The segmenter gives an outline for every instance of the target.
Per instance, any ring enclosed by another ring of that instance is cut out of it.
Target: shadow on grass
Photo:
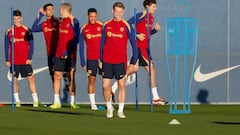
[[[135,105],[128,105],[124,107],[124,110],[131,111],[142,112],[151,112],[150,105],[142,105],[140,104],[138,108],[138,111],[137,110]],[[169,113],[169,105],[153,105],[153,112],[168,113]],[[116,104],[114,107],[117,108]]]
[[[90,113],[75,112],[62,111],[58,110],[43,110],[29,109],[24,109],[27,111],[37,112],[50,113],[60,114],[73,115],[77,115],[90,116],[103,117],[103,115],[101,115]]]
[[[211,122],[215,124],[228,125],[240,125],[240,122],[230,122],[216,121]]]

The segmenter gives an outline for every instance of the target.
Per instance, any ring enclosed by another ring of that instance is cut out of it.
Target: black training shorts
[[[17,79],[19,76],[20,73],[21,75],[21,77],[25,77],[30,76],[33,74],[33,70],[31,65],[16,65],[14,66],[14,70],[15,74],[14,75]],[[12,65],[10,68],[10,72],[12,75]]]
[[[125,76],[126,72],[126,67],[125,63],[117,64],[115,64],[103,63],[103,71],[102,75],[103,73],[103,78],[113,79],[114,78],[117,80],[119,80],[123,78]]]
[[[101,68],[100,70],[98,60],[87,60],[87,71],[88,75],[92,76],[96,76],[98,71],[99,75],[103,74],[101,72]]]

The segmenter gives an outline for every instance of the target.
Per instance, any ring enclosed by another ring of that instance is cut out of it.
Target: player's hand
[[[31,65],[32,64],[32,60],[28,59],[26,62],[26,65]]]
[[[45,15],[45,12],[43,8],[39,8],[39,11],[37,16],[38,16],[39,19],[40,13],[41,13]]]
[[[98,61],[98,65],[101,70],[102,68],[102,63],[99,59]]]
[[[161,27],[158,22],[154,25],[156,26],[154,27],[157,31],[161,29]]]
[[[71,13],[69,17],[69,18],[74,19],[74,17]]]
[[[40,7],[39,12],[45,15],[45,12],[43,8],[41,8]]]
[[[6,61],[5,64],[8,68],[9,67],[11,66],[11,63],[8,61]]]
[[[84,69],[82,70],[86,70],[86,66],[84,66],[80,68]]]
[[[68,58],[67,54],[66,56],[61,56],[61,59],[67,59]]]
[[[138,34],[136,36],[138,40],[143,41],[146,37],[146,35],[142,33]]]

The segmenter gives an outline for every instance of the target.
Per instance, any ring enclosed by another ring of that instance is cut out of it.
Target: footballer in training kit
[[[76,105],[74,101],[75,95],[75,81],[74,77],[75,71],[76,51],[77,43],[78,45],[79,27],[79,22],[71,13],[72,8],[71,4],[67,3],[62,3],[60,6],[60,14],[62,18],[60,22],[59,29],[58,41],[57,48],[55,55],[54,66],[54,104],[49,107],[53,109],[61,108],[60,95],[59,97],[60,91],[60,89],[61,79],[66,71],[68,74],[70,82],[69,87],[70,97],[71,95],[70,103],[71,107],[76,109],[80,107]]]
[[[81,67],[86,70],[87,70],[88,82],[88,93],[91,105],[91,110],[98,110],[98,109],[95,102],[95,84],[97,72],[99,72],[101,75],[101,70],[99,67],[100,49],[100,45],[102,34],[102,29],[103,23],[97,20],[97,10],[94,8],[89,8],[88,11],[87,16],[88,14],[88,23],[85,24],[81,27],[79,39],[80,47],[80,52],[79,52],[81,60]],[[84,41],[85,41],[87,49],[87,63],[86,65],[84,54]]]
[[[28,81],[29,87],[32,94],[33,102],[33,107],[39,107],[40,103],[38,100],[36,85],[32,67],[31,65],[32,63],[32,57],[34,49],[33,40],[33,36],[31,31],[29,28],[22,24],[22,19],[23,21],[22,15],[20,10],[15,10],[14,12],[13,10],[13,15],[14,27],[7,30],[5,36],[5,64],[10,68],[11,74],[14,74],[14,98],[16,103],[16,107],[21,107],[21,102],[19,96],[18,78],[20,74],[22,78],[23,77],[26,77]],[[12,60],[13,55],[12,48],[14,44],[14,64]],[[12,64],[14,67],[14,73],[12,73]],[[14,42],[13,44],[12,42],[12,37]]]
[[[137,59],[137,50],[135,41],[134,37],[134,33],[135,33],[129,24],[122,18],[124,13],[124,8],[125,10],[124,4],[120,2],[116,2],[113,6],[113,19],[111,19],[104,24],[103,29],[101,44],[100,49],[101,47],[100,54],[100,58],[103,63],[102,67],[103,73],[102,71],[103,81],[103,93],[107,108],[107,112],[106,117],[108,118],[112,118],[113,116],[113,111],[114,109],[110,100],[111,96],[112,89],[111,84],[111,80],[114,79],[117,81],[118,85],[119,94],[118,95],[118,101],[119,105],[118,110],[118,117],[121,118],[126,118],[126,117],[123,111],[124,109],[124,105],[126,96],[125,79],[127,64],[127,50],[128,38],[130,41],[132,46],[133,58],[133,63],[136,63]]]
[[[53,4],[49,3],[45,5],[44,6],[44,7],[39,9],[39,12],[37,17],[32,26],[32,32],[43,32],[45,40],[47,53],[48,61],[49,72],[51,77],[53,83],[54,78],[53,77],[54,68],[53,70],[54,62],[54,56],[55,56],[58,39],[59,21],[59,19],[54,17],[54,9]],[[44,15],[45,15],[47,19],[41,22],[40,22]]]
[[[127,75],[129,75],[137,71],[139,66],[143,66],[146,71],[149,72],[149,68],[148,65],[150,60],[151,68],[151,79],[152,85],[151,83],[152,89],[152,93],[153,97],[152,102],[155,105],[163,105],[168,103],[163,98],[159,97],[157,90],[156,75],[156,71],[153,62],[152,58],[149,51],[150,51],[149,45],[150,39],[152,34],[155,34],[159,29],[160,31],[160,26],[157,22],[153,29],[154,19],[153,14],[155,13],[157,8],[157,4],[156,0],[144,0],[143,4],[144,8],[145,9],[141,12],[136,14],[136,30],[137,36],[136,34],[137,40],[138,56],[138,60],[137,64],[134,64],[134,63],[133,59],[132,59],[128,68]],[[135,17],[131,17],[128,21],[132,26],[135,22]],[[148,9],[148,13],[147,15],[147,11]]]

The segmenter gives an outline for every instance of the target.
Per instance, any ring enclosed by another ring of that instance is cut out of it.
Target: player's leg
[[[36,84],[35,79],[33,73],[32,75],[27,77],[28,82],[29,84],[29,88],[32,93],[37,93],[36,86]]]
[[[120,64],[118,64],[114,65],[114,71],[115,79],[117,80],[119,93],[118,96],[118,104],[119,102],[118,111],[118,117],[121,118],[126,118],[126,117],[123,112],[124,108],[125,101],[126,97],[125,79],[124,77],[126,73],[126,64],[124,63]]]
[[[60,88],[62,76],[63,72],[59,71],[54,71],[54,96],[57,97],[55,101],[54,102],[56,103],[60,103],[60,99],[58,102],[60,92]]]
[[[52,82],[52,86],[53,88],[54,76],[54,60],[53,56],[48,56],[48,62],[49,74],[51,78]]]
[[[91,106],[91,110],[98,110],[97,105],[96,107],[95,96],[95,85],[97,72],[98,66],[98,61],[96,60],[87,60],[87,67],[88,83],[88,93],[90,101]]]
[[[136,70],[137,72],[139,68],[139,64],[138,61],[135,65],[130,63],[127,69],[127,76],[128,76],[136,72]]]
[[[37,92],[35,79],[33,74],[33,70],[31,65],[24,65],[20,67],[21,76],[24,77],[26,77],[28,81],[30,92],[31,90],[33,101],[33,107],[39,107],[40,103],[39,104]]]
[[[107,112],[106,117],[108,118],[112,118],[113,116],[113,112],[114,108],[113,107],[110,99],[111,97],[111,89],[112,91],[111,84],[111,79],[105,78],[103,78],[103,93],[104,99],[106,103],[107,108]]]
[[[69,83],[68,88],[70,96],[70,104],[71,108],[77,109],[81,108],[76,104],[75,103],[76,87],[75,78],[76,66],[75,68],[76,64],[76,59],[74,58],[68,58],[70,59],[66,59],[65,70],[65,72],[68,72],[68,77]]]
[[[16,107],[21,107],[21,102],[19,97],[19,93],[18,80],[19,72],[19,68],[20,67],[16,66],[14,68],[14,96]],[[11,75],[13,75],[12,72],[11,68],[12,70],[12,66],[10,66],[10,71]]]
[[[155,87],[157,87],[156,82],[156,71],[153,63],[151,61],[151,73],[152,85],[153,89]],[[144,68],[149,74],[149,67],[148,66],[144,66]],[[151,82],[149,80],[151,79],[149,78],[148,77],[148,82]],[[148,63],[148,62],[147,61],[147,63]]]
[[[50,108],[55,109],[61,108],[60,93],[61,80],[62,78],[65,67],[65,60],[60,59],[56,58],[54,62],[54,86],[53,84],[54,88],[54,101],[53,105],[50,106]]]
[[[125,79],[123,78],[117,81],[118,83],[118,88],[119,92],[118,99],[119,104],[118,109],[118,117],[121,118],[126,118],[126,117],[123,112],[124,108],[125,101],[126,97],[126,92],[125,83]]]
[[[97,105],[96,107],[95,96],[95,88],[96,76],[88,76],[88,93],[90,101],[91,106],[91,110],[98,110]]]
[[[18,82],[18,78],[16,77],[14,77],[14,96],[16,107],[21,107],[21,102],[19,96],[19,91]]]
[[[40,103],[38,100],[37,89],[36,88],[36,84],[35,80],[34,75],[29,76],[27,77],[29,85],[30,90],[31,90],[33,101],[33,107],[39,107]]]
[[[111,103],[110,99],[111,93],[111,79],[105,78],[103,78],[103,93],[104,99],[106,103],[110,102],[110,105]],[[109,104],[106,104],[107,106],[107,108],[111,108],[113,106],[111,105],[109,106]]]
[[[129,75],[130,75],[136,72],[137,70],[138,72],[139,66],[139,59],[134,66],[133,61],[133,56],[130,61],[130,63],[127,69],[127,73],[126,74],[127,76],[125,78]],[[138,51],[138,59],[141,55],[141,52],[139,48]]]
[[[165,100],[158,95],[157,87],[156,78],[156,70],[154,65],[152,61],[151,61],[150,65],[151,64],[150,68],[151,66],[151,79],[152,85],[151,83],[152,87],[152,92],[153,100],[153,104],[158,105],[163,105],[167,103]],[[149,66],[144,66],[144,68],[149,74]],[[150,83],[150,78],[148,78],[148,82]],[[146,61],[147,63],[149,62],[147,61]]]
[[[54,101],[53,105],[50,106],[50,108],[54,109],[61,108],[60,95],[60,89],[62,76],[63,72],[59,71],[54,71]]]
[[[112,105],[110,97],[111,98],[112,89],[111,84],[111,80],[113,77],[113,66],[112,64],[104,63],[103,64],[103,83],[102,81],[103,87],[103,93],[104,99],[106,103],[107,108],[107,112],[106,116],[107,118],[111,118],[113,117],[113,113],[114,107]]]
[[[118,98],[118,102],[120,103],[124,103],[125,102],[126,94],[125,83],[124,79],[119,79],[121,80],[117,80],[119,92]]]
[[[139,66],[139,62],[138,60],[134,66],[133,62],[133,58],[131,58],[130,63],[127,69],[126,73],[125,77],[124,75],[125,81],[128,77],[128,76],[136,72],[137,70],[138,72]],[[117,91],[112,91],[112,101],[115,102],[115,92]]]
[[[77,109],[80,108],[76,103],[75,105],[75,100],[76,90],[75,75],[75,67],[74,67],[70,70],[69,75],[69,86],[68,86],[70,97],[70,102],[71,108]]]
[[[151,67],[150,65],[151,69],[151,79],[152,85],[151,83],[152,88],[153,104],[157,104],[160,105],[168,103],[158,95],[157,89],[156,76],[156,72],[155,67],[153,63],[153,61],[150,55],[151,63],[150,61]],[[149,73],[149,65],[148,54],[148,50],[144,48],[140,48],[140,55],[139,60],[140,66],[143,66],[145,70]],[[150,77],[148,77],[148,81],[150,82]]]

